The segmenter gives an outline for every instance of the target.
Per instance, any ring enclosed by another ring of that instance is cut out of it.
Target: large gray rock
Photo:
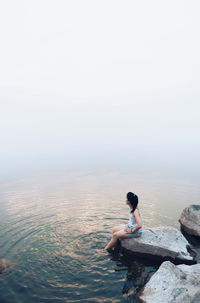
[[[169,261],[164,261],[161,265],[156,273],[152,276],[139,295],[136,301],[138,303],[200,303],[200,264],[190,265],[175,265]]]
[[[179,220],[180,223],[182,227],[185,231],[191,235],[198,236],[200,236],[200,205],[190,205],[190,206],[184,209]]]
[[[189,264],[196,263],[193,256],[188,251],[188,247],[192,251],[190,246],[188,242],[179,230],[173,227],[163,226],[165,227],[156,227],[144,229],[141,237],[137,238],[121,239],[121,247],[126,249],[132,252],[138,256],[142,256],[152,258],[156,258],[160,257],[161,259],[168,260],[173,260],[175,261]]]

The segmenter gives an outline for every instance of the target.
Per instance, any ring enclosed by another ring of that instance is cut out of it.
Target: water
[[[178,220],[183,208],[193,203],[199,203],[200,191],[198,182],[190,181],[165,179],[148,176],[116,172],[94,174],[90,172],[72,172],[54,175],[27,177],[1,183],[0,212],[0,259],[5,259],[8,267],[0,276],[0,303],[67,302],[134,302],[135,292],[155,271],[158,265],[142,260],[136,260],[129,256],[125,256],[118,252],[110,254],[103,249],[110,239],[112,226],[128,222],[129,211],[125,202],[127,191],[132,191],[139,195],[139,205],[143,215],[144,226],[148,227],[156,225],[170,225],[179,228]],[[195,249],[199,252],[198,244]]]

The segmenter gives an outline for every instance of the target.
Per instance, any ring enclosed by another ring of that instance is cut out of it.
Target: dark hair
[[[137,207],[138,203],[138,196],[131,192],[128,192],[127,194],[127,198],[130,203],[132,207],[131,213],[134,212]]]

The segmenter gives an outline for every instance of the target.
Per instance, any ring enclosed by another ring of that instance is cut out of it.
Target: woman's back
[[[129,216],[129,220],[128,225],[133,228],[138,225],[137,224],[135,217],[133,213],[130,213]],[[140,218],[142,222],[143,225],[142,217],[142,214],[140,210],[137,208],[136,208],[139,212]],[[138,231],[142,232],[142,226]]]

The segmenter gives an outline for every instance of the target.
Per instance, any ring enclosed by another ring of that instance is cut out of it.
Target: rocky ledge
[[[145,257],[154,259],[168,260],[179,263],[193,264],[196,263],[194,257],[195,253],[193,253],[189,243],[178,229],[173,227],[165,226],[163,227],[156,227],[144,229],[141,237],[137,238],[124,239],[120,239],[121,245],[122,248],[132,252],[134,254],[139,257]]]
[[[188,234],[196,236],[200,236],[200,205],[190,205],[190,206],[184,209],[179,220],[181,226]]]
[[[158,270],[151,278],[140,293],[136,302],[139,303],[172,303],[170,302],[179,303],[196,303],[200,302],[200,264],[190,265],[175,265],[169,261],[164,261],[161,265]]]

